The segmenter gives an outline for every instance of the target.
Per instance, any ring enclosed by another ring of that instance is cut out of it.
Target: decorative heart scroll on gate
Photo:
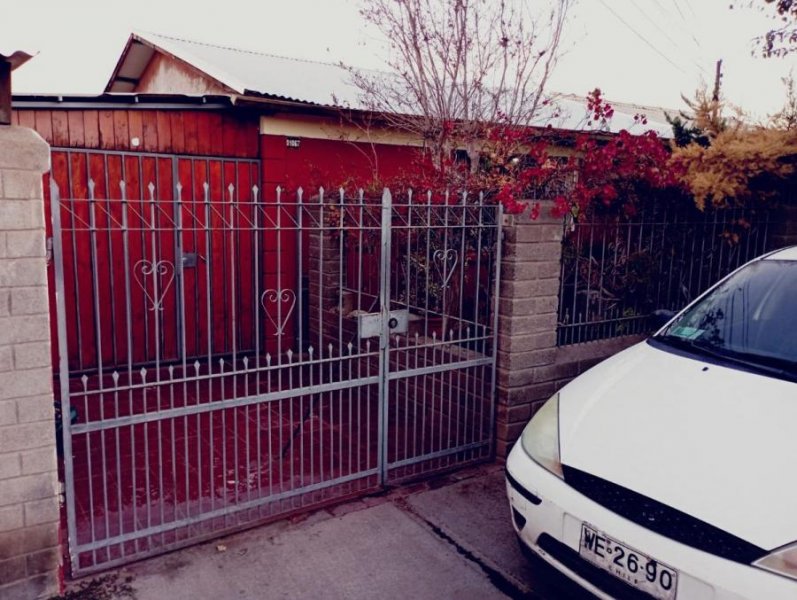
[[[152,306],[148,309],[152,311],[163,310],[162,301],[174,281],[175,275],[175,268],[173,263],[165,260],[153,261],[142,259],[135,263],[133,269],[134,279],[142,290]],[[152,294],[148,291],[147,280],[150,276],[152,279]]]
[[[269,321],[275,328],[277,335],[282,335],[285,327],[295,307],[296,301],[296,295],[294,290],[290,289],[285,289],[279,290],[271,288],[264,291],[261,297],[261,304]],[[276,310],[277,320],[271,313]],[[287,306],[281,311],[279,310],[280,305]],[[268,306],[272,307],[271,311]]]
[[[446,250],[436,250],[433,255],[433,260],[442,280],[441,288],[447,288],[451,278],[455,271],[458,261],[458,252],[454,249],[448,249]]]

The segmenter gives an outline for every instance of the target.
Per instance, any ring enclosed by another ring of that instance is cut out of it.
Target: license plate
[[[585,560],[617,577],[638,590],[643,591],[660,600],[672,600],[676,597],[677,579],[677,571],[634,549],[614,539],[584,523],[582,525],[579,554]]]

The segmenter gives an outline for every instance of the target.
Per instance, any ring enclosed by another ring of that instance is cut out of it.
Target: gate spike
[[[360,204],[362,204],[364,201],[364,190],[363,188],[359,188],[358,193],[358,199]]]
[[[231,182],[228,187],[228,191],[231,203],[234,202],[234,192],[235,188],[233,184]]]
[[[196,374],[198,375],[200,370],[200,362],[197,360],[194,361],[194,366]]]
[[[244,366],[245,370],[248,370],[248,361],[249,363],[248,357],[245,356],[242,361]]]
[[[174,379],[174,366],[172,365],[171,364],[168,368],[169,376],[170,374],[170,379]]]
[[[88,376],[84,374],[81,378],[81,381],[83,385],[84,391],[88,390],[87,389]]]
[[[352,354],[353,344],[354,343],[350,342],[347,345],[350,356]]]
[[[252,188],[252,198],[253,203],[257,203],[258,199],[259,188],[257,185],[253,185]]]
[[[338,192],[339,192],[340,202],[342,204],[344,203],[345,193],[343,186],[340,186]]]
[[[147,187],[150,197],[150,201],[154,202],[155,200],[154,194],[155,188],[154,182],[150,182]]]
[[[319,203],[323,204],[324,194],[324,189],[322,185],[320,188],[319,186]]]
[[[142,380],[142,382],[146,382],[147,369],[143,367],[142,367],[139,372]]]
[[[265,357],[266,359],[267,366],[271,367],[271,357],[270,353],[266,353]]]
[[[175,186],[176,191],[177,195],[177,200],[180,201],[182,200],[181,195],[181,194],[183,187],[179,179]]]
[[[300,205],[303,201],[303,188],[299,187],[296,192],[297,196],[297,200]]]
[[[89,178],[88,183],[89,200],[94,200],[94,197],[95,183],[93,179]]]
[[[408,204],[412,204],[413,192],[412,188],[411,188],[407,190]]]
[[[288,358],[288,362],[291,363],[292,361],[293,356],[293,352],[292,349],[288,349],[286,353]]]
[[[112,374],[112,378],[114,382],[115,387],[118,387],[118,381],[120,376],[119,375],[118,371],[114,370]]]

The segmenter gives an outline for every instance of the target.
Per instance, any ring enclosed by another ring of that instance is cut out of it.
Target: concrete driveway
[[[497,598],[582,599],[592,598],[540,561],[528,561],[518,549],[510,522],[504,489],[502,465],[487,465],[421,484],[312,513],[301,518],[281,521],[218,540],[134,564],[117,573],[119,577],[130,581],[136,600],[324,598],[358,599],[429,598],[486,599]]]

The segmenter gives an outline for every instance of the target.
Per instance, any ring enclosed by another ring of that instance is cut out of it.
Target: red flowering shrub
[[[595,211],[632,216],[641,193],[676,186],[679,179],[669,162],[670,147],[653,131],[637,135],[625,130],[613,134],[597,131],[584,131],[573,134],[569,144],[572,149],[570,157],[553,157],[548,153],[554,144],[561,144],[561,131],[556,141],[552,140],[552,130],[525,129],[498,124],[484,127],[479,131],[478,150],[464,159],[461,153],[456,156],[432,157],[422,152],[411,168],[401,175],[392,179],[350,180],[341,185],[351,191],[362,188],[374,194],[386,186],[399,195],[411,190],[429,193],[433,202],[461,202],[461,196],[455,191],[466,189],[472,198],[482,193],[487,201],[501,203],[508,214],[522,214],[529,208],[531,218],[537,218],[540,211],[539,203],[531,206],[528,198],[548,193],[552,182],[568,182],[555,194],[553,213],[556,217],[570,214],[576,217]],[[587,97],[588,125],[605,128],[615,113],[614,108],[604,100],[600,89],[596,88]],[[637,114],[634,121],[642,125],[648,124],[645,115]],[[443,123],[443,128],[453,129],[451,123]],[[475,158],[477,165],[470,164]]]

